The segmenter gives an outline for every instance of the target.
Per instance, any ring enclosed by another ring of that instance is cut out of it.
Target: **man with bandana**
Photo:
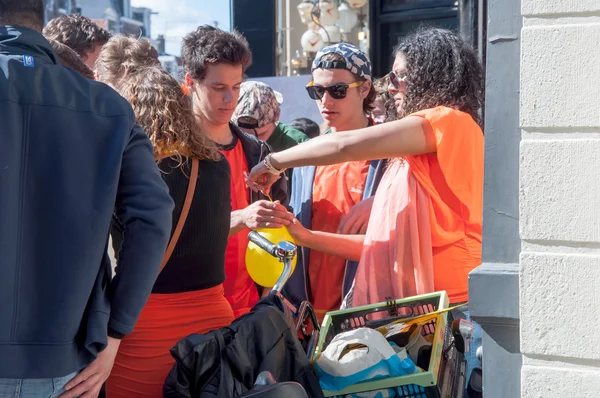
[[[316,101],[321,114],[331,128],[324,134],[336,134],[335,131],[345,131],[365,128],[375,123],[369,117],[376,95],[372,82],[371,64],[366,54],[348,42],[327,46],[318,52],[312,65],[312,80],[306,87],[309,96]],[[327,166],[312,166],[295,169],[293,173],[291,206],[297,219],[308,229],[336,233],[344,216],[356,205],[373,194],[381,172],[378,161],[357,161]],[[307,299],[312,303],[320,321],[328,311],[339,309],[343,298],[352,284],[357,264],[342,258],[302,248],[295,271],[283,292],[295,305]],[[363,219],[367,221],[371,207],[365,206]],[[354,230],[359,233],[363,226]]]

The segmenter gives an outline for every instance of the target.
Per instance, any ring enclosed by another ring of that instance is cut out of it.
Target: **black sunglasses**
[[[388,78],[393,87],[397,90],[399,90],[406,77],[406,72],[398,72],[392,71],[385,76]]]
[[[306,87],[308,93],[310,98],[314,100],[321,100],[326,92],[334,99],[343,99],[347,96],[347,91],[349,88],[353,88],[361,86],[363,82],[355,82],[350,84],[340,83],[325,87],[326,86],[315,85],[312,80]]]

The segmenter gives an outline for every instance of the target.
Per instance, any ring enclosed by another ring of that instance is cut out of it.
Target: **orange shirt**
[[[412,114],[424,118],[431,124],[437,147],[436,154],[412,156],[406,158],[416,179],[429,195],[434,271],[434,285],[436,290],[446,290],[452,303],[468,301],[468,273],[481,264],[484,166],[484,137],[480,128],[468,114],[446,107],[437,107]]]
[[[225,266],[226,279],[224,283],[224,293],[234,312],[235,318],[249,312],[252,307],[259,300],[257,288],[247,272],[245,262],[245,255],[248,243],[248,236],[249,230],[245,229],[229,238],[226,251]],[[231,201],[232,211],[244,209],[249,206],[249,193],[243,174],[248,172],[248,166],[241,142],[239,138],[234,148],[220,151],[229,162],[231,170]]]
[[[365,183],[369,168],[370,161],[357,161],[334,165],[317,167],[313,184],[312,207],[312,230],[333,233],[337,232],[341,220],[353,206],[362,200]],[[312,296],[311,300],[320,321],[327,311],[339,309],[342,299],[342,289],[346,266],[346,259],[311,250],[308,268],[308,273]]]

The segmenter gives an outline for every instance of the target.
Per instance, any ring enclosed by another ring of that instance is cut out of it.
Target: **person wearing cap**
[[[268,143],[275,152],[290,148],[302,142],[308,141],[308,137],[304,133],[289,126],[283,123],[279,122],[280,112],[280,106],[283,102],[283,95],[264,83],[255,81],[246,81],[240,85],[240,94],[237,106],[232,118],[232,121],[243,131],[249,134],[255,135],[259,139]]]
[[[331,128],[325,134],[336,135],[335,130],[349,130],[365,128],[375,123],[367,115],[371,112],[376,94],[372,82],[371,64],[366,54],[354,46],[346,43],[341,43],[326,47],[318,52],[312,65],[312,80],[307,87],[308,95],[316,101],[321,114]],[[356,205],[372,195],[377,184],[377,176],[381,174],[378,161],[353,161],[335,165],[302,167],[293,171],[291,206],[296,217],[305,228],[330,233],[336,233],[344,216]],[[283,293],[295,305],[307,298],[313,305],[320,321],[328,311],[339,309],[344,296],[351,286],[358,263],[348,261],[344,258],[309,249],[305,247],[299,253],[296,269]],[[367,221],[371,208],[363,205],[361,210]]]

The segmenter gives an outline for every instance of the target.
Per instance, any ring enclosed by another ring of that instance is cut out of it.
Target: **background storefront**
[[[287,76],[306,74],[316,51],[329,43],[342,41],[351,43],[369,53],[376,76],[381,76],[388,72],[392,63],[392,51],[399,38],[416,30],[421,26],[438,26],[459,32],[481,50],[479,54],[484,55],[485,19],[486,0],[298,0],[232,0],[232,26],[243,32],[250,42],[254,56],[254,62],[248,73],[248,77]]]

